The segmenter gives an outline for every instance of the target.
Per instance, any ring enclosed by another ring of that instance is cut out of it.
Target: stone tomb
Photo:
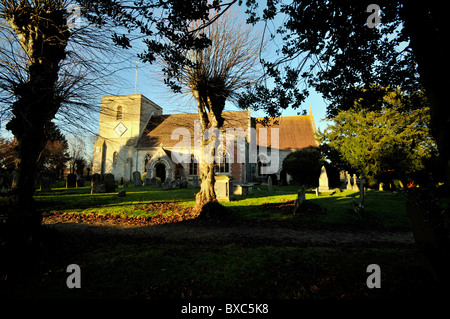
[[[216,195],[217,200],[220,202],[229,202],[233,197],[232,188],[231,184],[232,184],[230,177],[226,175],[217,175],[219,176],[215,176],[215,183],[214,188]]]

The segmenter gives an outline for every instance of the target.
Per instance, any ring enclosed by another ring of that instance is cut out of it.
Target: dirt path
[[[83,237],[108,238],[113,237],[117,239],[154,241],[164,243],[215,243],[219,244],[240,243],[254,245],[314,246],[365,246],[372,247],[381,246],[385,247],[411,245],[415,243],[412,233],[404,231],[359,230],[341,229],[308,229],[308,227],[292,227],[270,223],[239,224],[233,223],[222,223],[200,222],[196,220],[161,225],[147,226],[124,225],[116,222],[90,222],[61,221],[46,217],[42,223],[48,228],[60,231],[70,236]]]

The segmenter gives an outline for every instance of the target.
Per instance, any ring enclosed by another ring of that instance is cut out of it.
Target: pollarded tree
[[[6,20],[16,35],[26,58],[25,66],[27,77],[24,81],[15,83],[14,92],[15,100],[12,106],[12,117],[5,127],[14,134],[16,142],[16,185],[13,197],[14,207],[9,217],[13,225],[17,225],[21,229],[28,228],[40,223],[39,217],[36,213],[33,201],[35,169],[39,155],[44,148],[46,142],[45,129],[58,111],[61,101],[56,89],[61,63],[66,57],[66,47],[70,36],[70,32],[67,24],[67,15],[65,1],[34,0],[36,1],[1,0],[0,17]]]
[[[251,27],[242,23],[231,13],[227,12],[213,23],[200,30],[202,22],[192,23],[191,30],[198,30],[194,34],[198,37],[210,39],[211,43],[205,48],[186,50],[185,55],[187,63],[183,65],[178,75],[178,81],[183,90],[194,97],[197,103],[198,112],[202,126],[202,155],[201,188],[196,197],[197,208],[201,210],[204,205],[216,201],[214,189],[215,180],[214,173],[215,162],[210,159],[221,156],[213,153],[216,148],[210,147],[218,136],[212,135],[208,137],[204,135],[206,131],[211,129],[221,130],[224,120],[222,116],[226,101],[236,101],[242,91],[246,86],[256,82],[258,77],[258,67],[261,48],[261,35],[252,31]]]
[[[69,1],[31,0],[0,0],[0,120],[7,120],[6,128],[14,135],[16,145],[15,150],[16,165],[15,170],[16,177],[9,222],[21,229],[25,229],[24,225],[33,227],[39,225],[40,217],[35,208],[33,199],[35,175],[38,171],[38,162],[49,138],[45,133],[52,129],[54,119],[65,132],[81,128],[89,130],[89,119],[93,118],[92,113],[98,110],[93,101],[100,86],[101,81],[114,72],[113,65],[122,56],[116,54],[112,57],[112,46],[107,41],[108,30],[99,33],[97,29],[88,24],[77,23],[70,26],[67,20],[71,14]]]

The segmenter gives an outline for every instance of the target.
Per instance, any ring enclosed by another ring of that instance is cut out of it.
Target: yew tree
[[[351,169],[365,176],[370,184],[381,182],[387,183],[395,179],[402,180],[406,186],[408,180],[413,180],[418,172],[428,170],[427,163],[437,155],[437,148],[429,128],[430,122],[430,111],[428,105],[412,106],[411,96],[405,96],[403,92],[397,90],[385,90],[386,93],[378,108],[367,108],[360,105],[363,101],[355,101],[350,109],[340,111],[333,119],[333,123],[322,132],[318,132],[322,144],[326,144],[341,154],[341,161],[345,162]],[[425,180],[422,186],[426,185]]]

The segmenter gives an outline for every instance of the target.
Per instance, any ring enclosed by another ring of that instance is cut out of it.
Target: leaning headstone
[[[319,191],[328,191],[329,189],[328,181],[328,177],[327,175],[325,166],[322,166],[321,171],[321,173],[319,179]]]
[[[49,172],[41,172],[40,175],[40,190],[44,192],[52,191],[51,190],[52,182],[52,178]]]
[[[126,195],[126,190],[120,190],[118,193],[118,197],[125,197]]]
[[[103,176],[103,182],[105,186],[105,192],[109,193],[114,192],[115,192],[115,182],[114,175],[109,173]]]
[[[319,188],[315,188],[315,192],[317,197],[320,195],[319,190]]]
[[[76,187],[76,176],[77,178],[76,174],[73,174],[71,173],[67,175],[66,180],[66,188],[72,188]]]
[[[272,179],[270,175],[268,178],[268,191],[272,191]]]
[[[305,188],[306,187],[302,186],[302,190],[297,194],[297,197],[295,201],[294,202],[294,215],[298,212],[302,204],[304,203],[306,199],[305,194]]]
[[[133,180],[134,186],[142,186],[141,175],[139,171],[135,171],[134,173],[133,171]]]

